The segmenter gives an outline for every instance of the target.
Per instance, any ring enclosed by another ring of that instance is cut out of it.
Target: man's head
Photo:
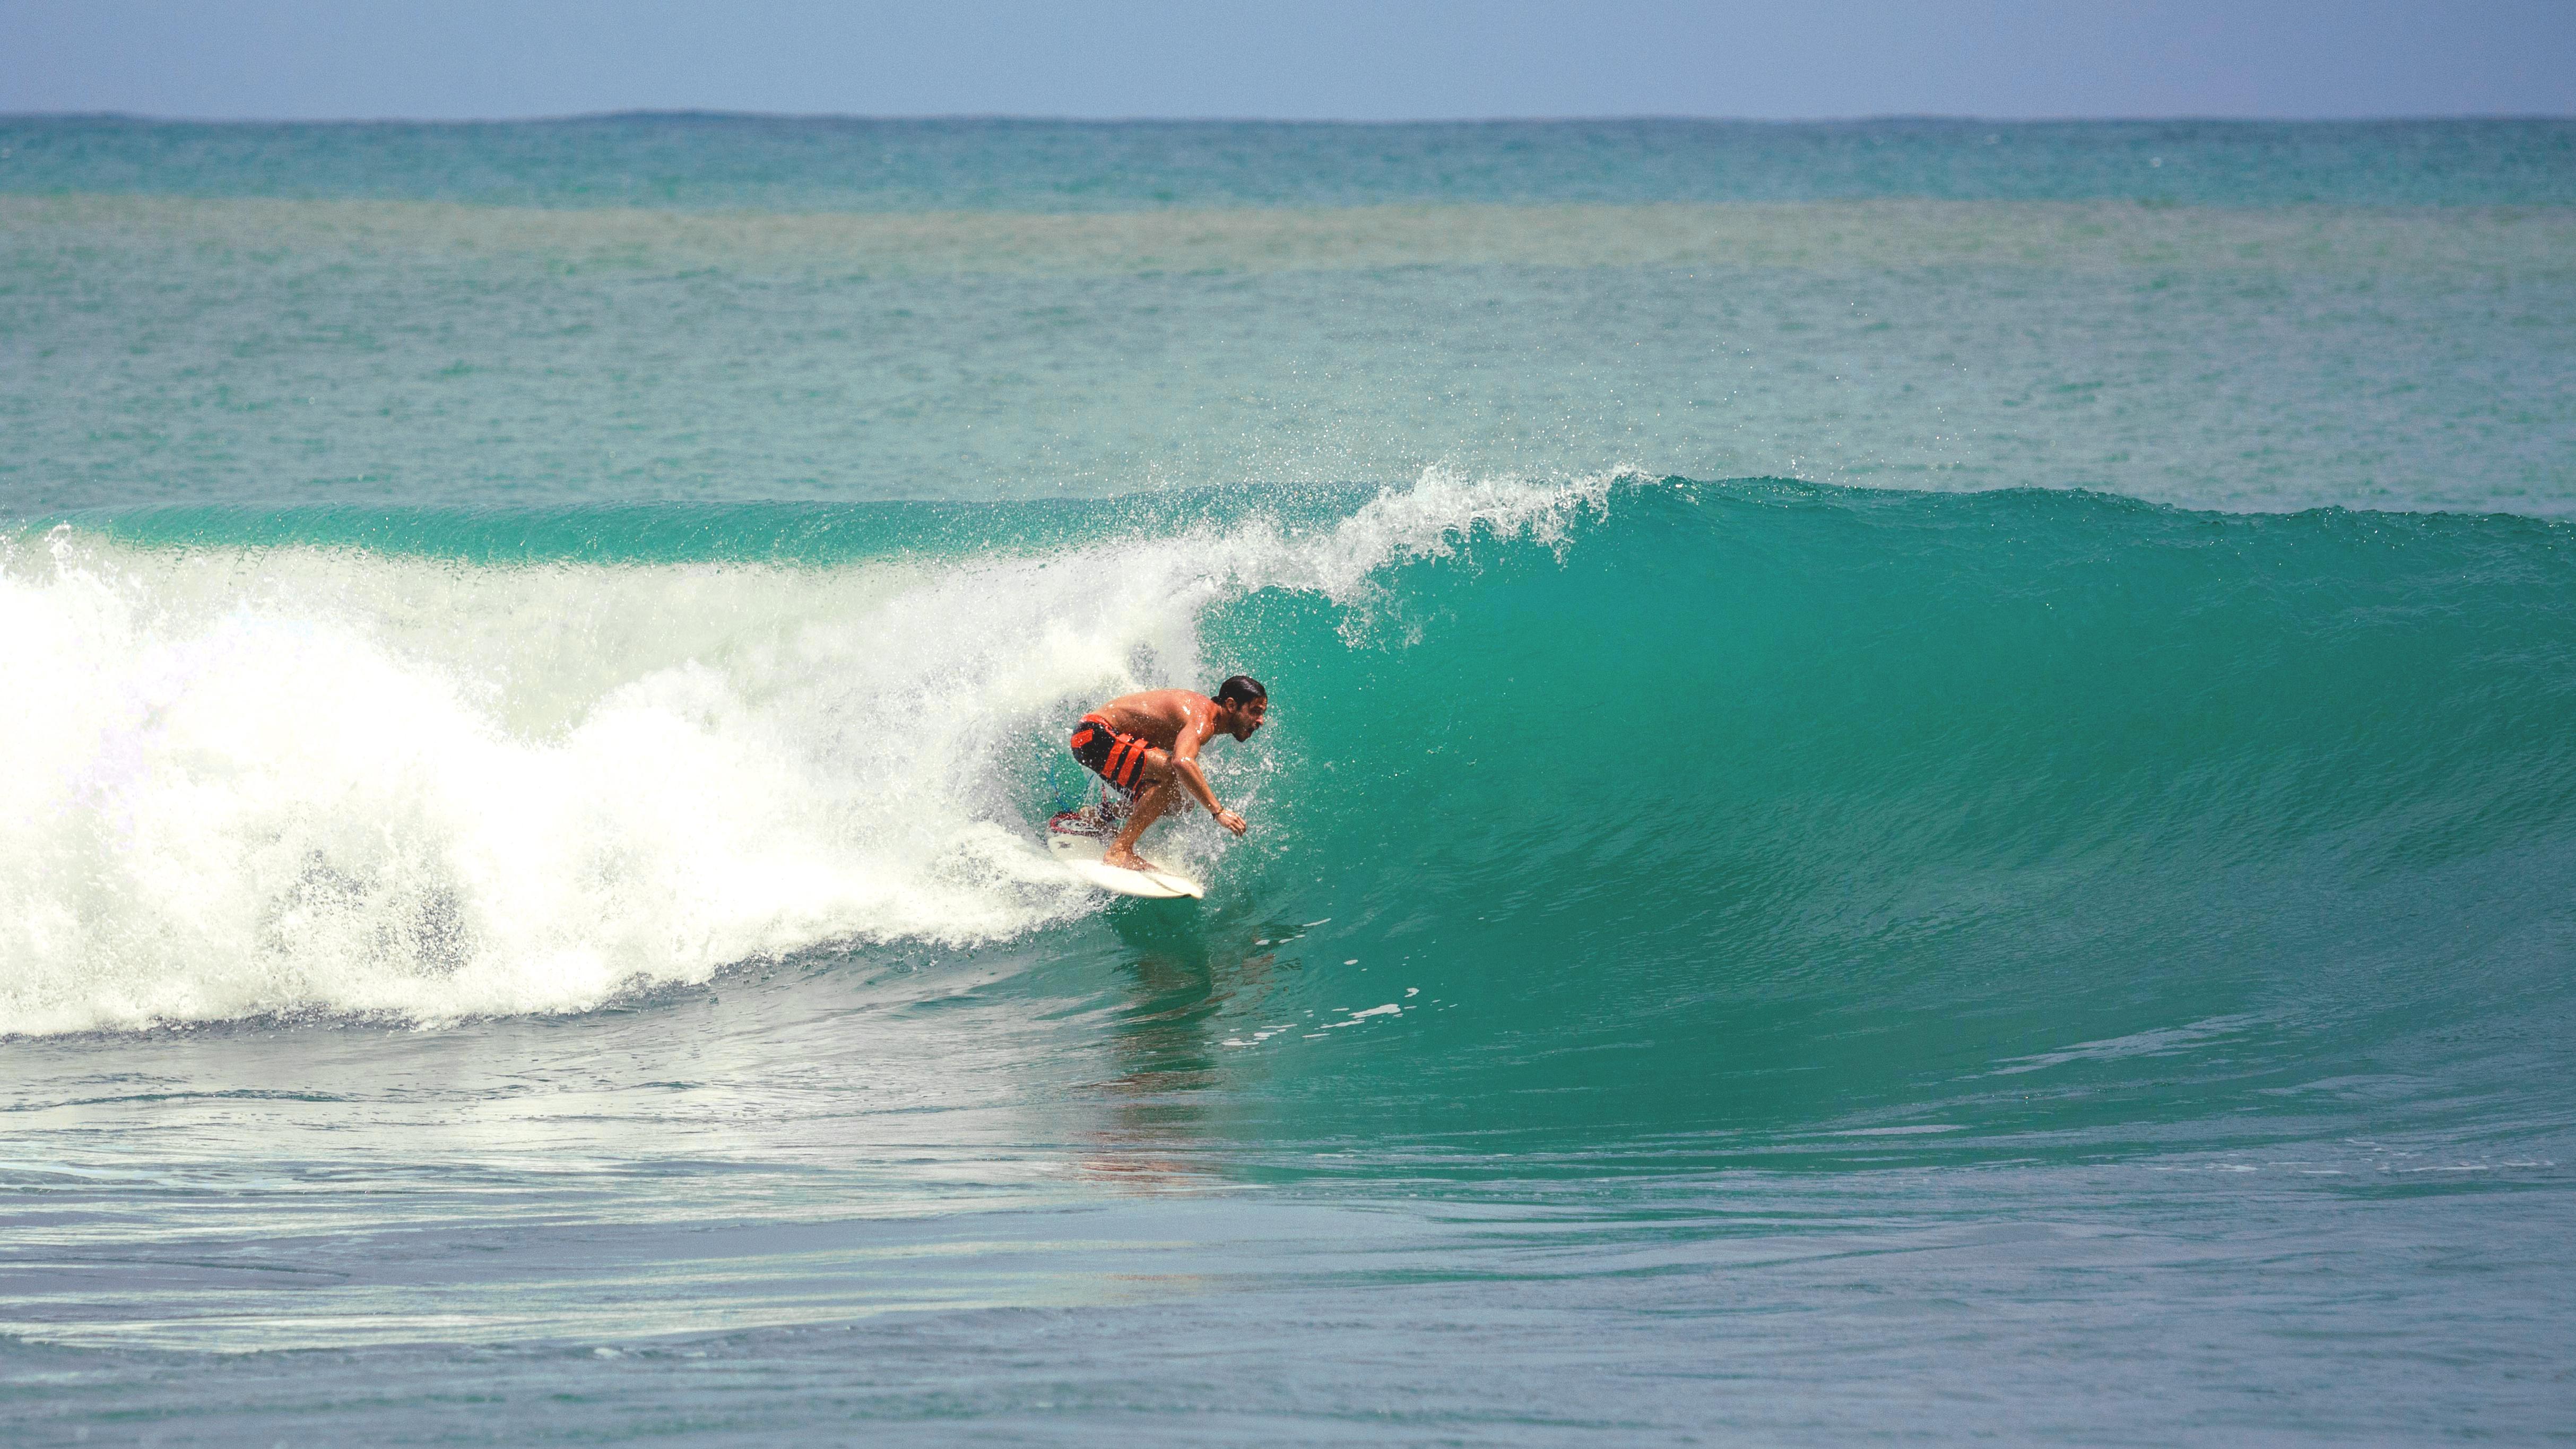
[[[1258,681],[1248,676],[1238,675],[1225,680],[1213,697],[1218,707],[1218,725],[1239,741],[1246,740],[1261,727],[1266,714],[1267,700],[1266,688]]]

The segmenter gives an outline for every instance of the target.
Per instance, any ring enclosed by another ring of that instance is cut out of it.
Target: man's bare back
[[[1220,733],[1245,741],[1264,724],[1267,706],[1266,691],[1257,681],[1241,675],[1226,681],[1214,697],[1179,689],[1145,691],[1115,698],[1084,717],[1072,736],[1072,750],[1085,766],[1136,797],[1120,828],[1103,849],[1102,862],[1128,870],[1151,867],[1134,849],[1137,838],[1186,790],[1226,828],[1239,835],[1247,829],[1244,819],[1218,802],[1196,760],[1202,746]]]

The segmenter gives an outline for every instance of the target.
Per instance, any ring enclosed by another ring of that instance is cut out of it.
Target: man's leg
[[[1105,788],[1100,799],[1082,807],[1076,812],[1082,819],[1084,832],[1100,837],[1104,840],[1113,833],[1134,807],[1134,798],[1111,788]]]
[[[1103,849],[1103,863],[1124,869],[1146,869],[1151,864],[1136,854],[1134,847],[1141,834],[1171,806],[1177,793],[1177,782],[1169,766],[1167,751],[1150,750],[1139,773],[1139,784],[1144,788],[1134,801],[1123,826]]]

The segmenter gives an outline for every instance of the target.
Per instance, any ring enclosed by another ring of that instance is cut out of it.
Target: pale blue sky
[[[1256,5],[1161,0],[1097,5],[991,0],[896,5],[789,0],[459,0],[395,6],[356,0],[0,0],[0,112],[108,111],[197,118],[494,118],[657,108],[845,114],[1383,119],[1643,115],[1797,118],[1877,115],[2338,117],[2576,113],[2576,0],[2134,0],[1962,0],[1773,0],[1763,3],[1334,0]]]

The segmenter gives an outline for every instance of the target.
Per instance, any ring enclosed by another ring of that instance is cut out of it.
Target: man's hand
[[[1238,836],[1243,835],[1248,827],[1243,817],[1231,810],[1219,809],[1214,817],[1219,824]]]

